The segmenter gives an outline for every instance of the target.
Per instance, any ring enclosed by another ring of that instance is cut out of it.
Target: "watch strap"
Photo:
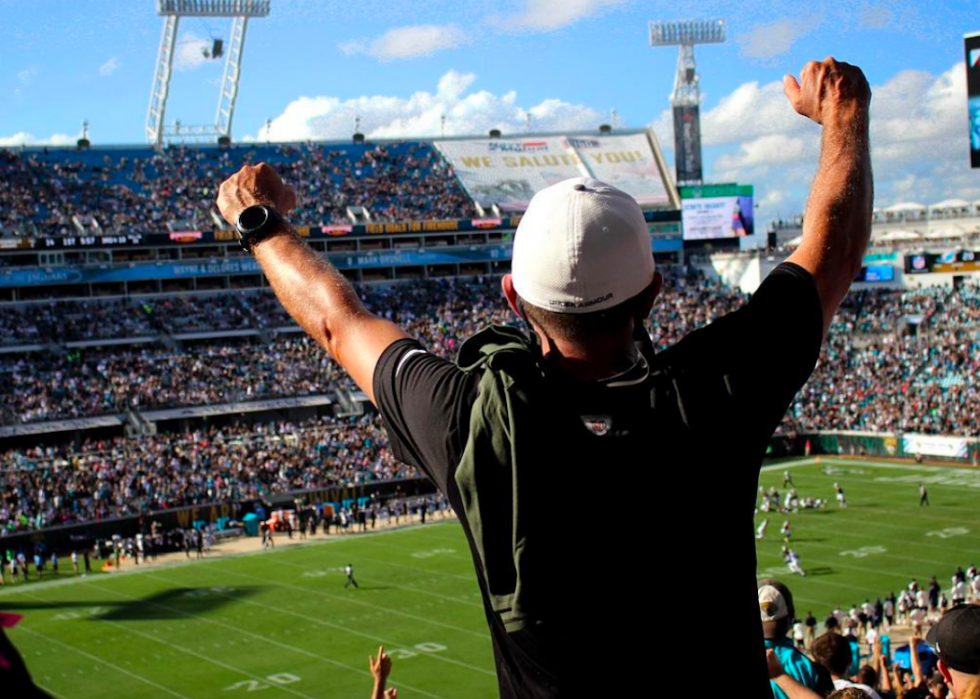
[[[239,222],[236,227],[239,233],[239,241],[242,248],[246,251],[251,253],[256,245],[279,231],[285,222],[281,216],[274,208],[262,205],[252,205],[256,208],[263,208],[267,214],[264,223],[254,228],[244,228],[241,223],[241,214],[239,218]]]

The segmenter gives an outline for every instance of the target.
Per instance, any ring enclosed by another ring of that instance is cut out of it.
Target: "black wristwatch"
[[[274,208],[262,205],[253,205],[246,208],[240,213],[236,226],[239,236],[240,245],[246,251],[251,253],[255,245],[280,230],[285,221]]]

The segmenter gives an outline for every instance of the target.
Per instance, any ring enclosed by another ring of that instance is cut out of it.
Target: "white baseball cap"
[[[758,595],[761,618],[761,621],[766,622],[778,621],[789,616],[789,606],[785,597],[781,591],[773,584],[765,584],[758,589]]]
[[[533,197],[517,229],[512,258],[512,276],[515,289],[521,298],[533,306],[560,313],[579,314],[600,311],[613,307],[641,293],[653,281],[654,267],[648,228],[639,205],[630,195],[610,185],[591,178],[580,177],[565,180],[540,191]]]

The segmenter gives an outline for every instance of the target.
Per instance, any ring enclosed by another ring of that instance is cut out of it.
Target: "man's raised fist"
[[[857,67],[828,57],[822,62],[812,61],[806,64],[801,72],[799,81],[792,75],[784,76],[784,91],[794,109],[800,114],[809,118],[819,124],[835,123],[845,123],[858,117],[866,117],[872,93],[863,72]]]
[[[235,226],[242,210],[252,205],[264,205],[274,208],[283,216],[296,206],[296,193],[293,187],[285,185],[276,171],[266,163],[260,163],[255,166],[245,166],[221,184],[217,201],[217,205],[222,215],[230,225]]]

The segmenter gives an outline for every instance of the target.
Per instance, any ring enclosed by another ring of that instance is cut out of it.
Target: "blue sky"
[[[535,130],[590,128],[608,120],[614,108],[623,126],[653,125],[670,157],[672,142],[668,110],[676,56],[673,49],[651,49],[647,42],[647,20],[720,17],[728,21],[729,43],[698,49],[702,81],[706,179],[756,184],[761,220],[800,213],[819,150],[819,131],[789,110],[778,84],[785,72],[798,72],[805,62],[831,54],[863,67],[874,89],[873,137],[879,206],[909,199],[929,204],[949,196],[980,200],[980,174],[968,170],[962,34],[980,29],[979,2],[883,2],[829,3],[700,1],[693,16],[685,4],[620,0],[413,0],[272,0],[272,15],[250,24],[233,137],[281,140],[349,137],[355,113],[370,136],[438,136],[441,114],[447,115],[447,133],[483,133],[494,125],[509,133],[523,129],[528,112]],[[0,0],[0,144],[73,141],[87,118],[93,143],[140,143],[162,22],[151,0]],[[211,36],[228,39],[228,21],[184,20],[167,119],[200,124],[213,120],[221,64],[201,60],[200,47]],[[265,119],[273,119],[272,131],[264,133]]]

